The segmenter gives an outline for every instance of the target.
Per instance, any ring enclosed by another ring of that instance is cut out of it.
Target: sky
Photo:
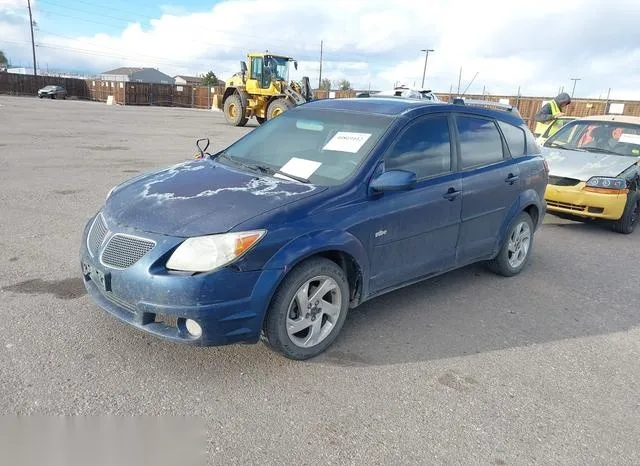
[[[321,40],[323,45],[322,77],[336,81],[347,78],[355,89],[389,89],[396,83],[421,87],[425,61],[424,49],[434,49],[428,56],[424,87],[440,92],[457,92],[460,77],[460,92],[498,94],[536,96],[554,96],[562,88],[571,94],[576,77],[575,97],[605,98],[611,87],[611,99],[640,99],[640,10],[637,0],[541,0],[484,0],[480,2],[453,0],[324,0],[167,0],[166,4],[143,0],[32,0],[38,67],[44,69],[96,73],[122,66],[151,66],[172,76],[179,74],[197,75],[213,70],[220,79],[229,79],[249,51],[268,51],[296,57],[300,66],[291,71],[292,80],[308,76],[313,86],[318,86]],[[14,65],[33,67],[27,0],[0,0],[0,48]]]

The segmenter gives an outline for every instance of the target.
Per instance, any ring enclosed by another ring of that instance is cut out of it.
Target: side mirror
[[[382,192],[405,191],[413,188],[416,182],[416,175],[415,173],[403,170],[391,170],[383,173],[373,180],[370,185],[371,189],[376,192]]]
[[[245,61],[241,61],[240,64],[241,73],[246,73],[247,71],[247,65]]]

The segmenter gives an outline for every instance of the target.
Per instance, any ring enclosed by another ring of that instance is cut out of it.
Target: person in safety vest
[[[561,124],[555,125],[558,117],[565,115],[564,111],[571,102],[570,96],[567,93],[563,92],[556,96],[553,100],[542,106],[535,116],[536,124],[534,132],[535,135],[541,135],[546,131],[548,127],[553,125],[556,126],[551,128],[547,137],[552,136],[562,126]]]

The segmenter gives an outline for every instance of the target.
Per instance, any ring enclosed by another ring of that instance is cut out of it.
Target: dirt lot
[[[303,363],[284,360],[261,345],[208,348],[183,347],[147,336],[106,315],[86,297],[78,269],[79,243],[85,220],[99,208],[110,187],[137,173],[192,158],[197,137],[210,137],[219,148],[252,129],[226,126],[220,113],[182,109],[117,107],[74,101],[0,97],[0,414],[45,414],[196,415],[206,421],[210,464],[408,464],[423,463],[474,464],[640,464],[640,328],[638,261],[640,231],[630,236],[618,235],[605,228],[562,221],[549,216],[536,238],[532,263],[520,276],[504,280],[476,265],[379,298],[350,313],[338,343],[322,357]]]

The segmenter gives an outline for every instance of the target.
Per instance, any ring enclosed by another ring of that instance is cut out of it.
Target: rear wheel
[[[615,232],[625,234],[629,234],[634,231],[640,217],[640,197],[637,191],[630,191],[627,196],[627,200],[625,206],[622,217],[612,225]]]
[[[518,274],[525,266],[530,256],[533,243],[533,223],[531,217],[526,212],[522,212],[512,223],[510,227],[505,241],[497,256],[487,264],[494,273],[508,277]]]
[[[270,103],[267,110],[267,119],[269,120],[276,117],[292,107],[292,104],[286,99],[282,98],[278,98]]]
[[[230,96],[225,100],[224,105],[224,114],[227,122],[235,126],[244,126],[248,120],[245,115],[245,109],[242,104],[240,97],[236,94]]]
[[[267,345],[272,349],[281,353],[288,358],[296,360],[304,360],[318,355],[333,343],[344,324],[349,304],[349,290],[348,281],[343,269],[333,262],[324,258],[314,258],[303,263],[290,272],[276,292],[268,310],[264,327],[264,335]]]

